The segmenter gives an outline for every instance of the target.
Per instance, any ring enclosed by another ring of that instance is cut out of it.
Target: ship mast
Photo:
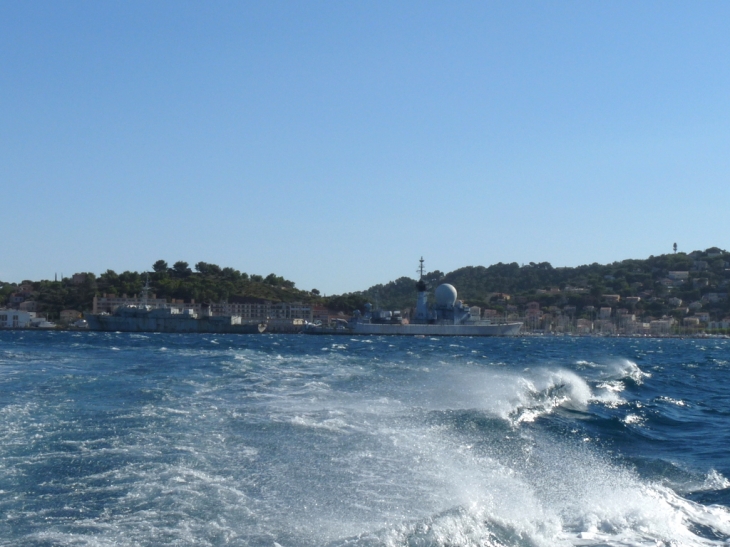
[[[428,321],[427,285],[423,277],[424,275],[424,259],[421,257],[418,271],[420,275],[419,281],[417,282],[416,286],[418,294],[416,309],[416,322],[422,322],[424,323]]]
[[[150,287],[149,282],[149,275],[150,274],[146,273],[146,282],[142,290],[141,297],[141,308],[146,310],[148,305],[148,295]]]

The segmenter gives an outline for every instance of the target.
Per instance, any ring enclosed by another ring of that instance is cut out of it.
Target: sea
[[[698,546],[730,544],[730,340],[568,337],[438,338],[277,335],[209,335],[4,331],[0,333],[0,546],[128,546],[377,547]]]

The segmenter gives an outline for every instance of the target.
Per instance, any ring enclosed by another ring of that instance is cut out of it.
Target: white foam
[[[659,396],[658,400],[676,405],[677,406],[687,406],[687,403],[679,399],[675,399],[670,397],[663,396]]]
[[[717,490],[726,489],[730,488],[730,481],[720,473],[714,469],[711,469],[708,473],[702,486],[701,490]]]
[[[608,364],[608,370],[609,378],[622,379],[632,379],[636,384],[641,385],[645,379],[652,377],[650,373],[642,371],[636,363],[628,359],[619,359]]]
[[[649,483],[603,454],[595,438],[583,444],[578,427],[564,438],[528,423],[562,408],[581,411],[598,402],[620,401],[624,378],[647,378],[638,368],[614,366],[592,387],[584,377],[559,367],[532,367],[522,372],[425,351],[403,364],[387,356],[345,359],[341,350],[303,355],[209,348],[205,351],[173,349],[175,356],[210,357],[223,365],[216,374],[193,376],[174,383],[185,389],[173,391],[162,385],[143,386],[144,403],[126,406],[115,418],[130,431],[105,439],[78,439],[62,436],[80,429],[73,420],[38,428],[38,444],[49,432],[61,432],[56,447],[21,460],[23,466],[59,464],[69,468],[79,462],[122,461],[113,468],[50,480],[42,487],[60,492],[55,499],[72,517],[13,512],[12,518],[43,521],[44,530],[22,538],[20,542],[66,545],[293,545],[431,546],[470,547],[599,545],[618,546],[693,546],[721,544],[695,535],[695,525],[730,536],[728,510],[690,502],[666,487]],[[5,423],[2,440],[11,443],[27,442],[43,404],[0,408]],[[87,518],[88,508],[70,503],[68,495],[82,500],[85,495],[106,497],[103,510]],[[704,484],[710,490],[730,487],[726,478],[711,469]],[[4,478],[22,476],[17,457],[0,464]],[[627,414],[626,423],[639,423],[638,414]],[[595,375],[596,366],[581,372]]]
[[[555,370],[541,369],[517,379],[518,390],[511,402],[512,409],[504,417],[516,423],[533,421],[538,417],[551,412],[558,407],[563,407],[576,410],[585,410],[593,396],[590,388],[586,382],[573,372],[561,369]]]
[[[641,424],[644,420],[642,417],[636,414],[627,414],[623,419],[622,421],[627,425],[637,424]]]
[[[299,415],[291,418],[290,422],[295,425],[307,428],[322,429],[331,431],[340,432],[347,430],[348,424],[344,419],[340,418],[317,419],[316,417]]]

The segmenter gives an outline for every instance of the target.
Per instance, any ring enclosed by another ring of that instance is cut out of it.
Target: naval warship
[[[200,318],[193,310],[187,309],[181,310],[175,307],[153,308],[147,304],[149,288],[149,279],[142,290],[141,303],[120,306],[111,314],[106,313],[94,314],[84,314],[89,330],[112,332],[151,332],[176,333],[254,334],[263,333],[266,329],[266,323],[254,322],[243,322],[240,316],[212,316],[209,306],[203,306]]]
[[[371,304],[366,304],[363,313],[357,309],[349,321],[338,320],[332,325],[307,324],[303,332],[309,334],[387,335],[446,336],[504,336],[517,335],[522,327],[522,322],[494,323],[487,319],[472,316],[469,307],[457,298],[457,290],[451,284],[441,284],[434,291],[435,303],[432,307],[428,307],[428,287],[424,279],[423,258],[420,258],[420,278],[416,284],[417,296],[415,316],[409,321],[401,317],[400,312],[373,310]]]

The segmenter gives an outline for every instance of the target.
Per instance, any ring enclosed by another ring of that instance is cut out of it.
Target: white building
[[[599,319],[594,322],[594,332],[605,334],[615,334],[616,330],[616,327],[612,321],[607,319]]]
[[[30,326],[32,321],[37,315],[33,312],[10,309],[0,309],[0,328],[26,328]]]
[[[674,320],[654,320],[650,322],[650,328],[651,334],[656,335],[664,335],[669,334]]]
[[[313,310],[311,305],[298,302],[285,302],[273,303],[267,300],[251,297],[239,298],[232,302],[228,303],[224,302],[212,304],[211,309],[213,315],[226,315],[239,316],[245,320],[279,319],[282,320],[302,320],[311,322],[313,319]]]
[[[576,328],[578,333],[585,334],[592,332],[593,328],[593,322],[587,319],[582,318],[577,320]]]

